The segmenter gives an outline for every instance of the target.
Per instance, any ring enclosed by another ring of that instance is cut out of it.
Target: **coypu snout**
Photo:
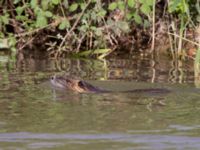
[[[63,77],[54,75],[55,76],[52,76],[50,80],[51,84],[55,87],[64,89],[68,88],[68,85],[66,84],[69,84],[68,80],[64,80],[66,79],[64,78]]]

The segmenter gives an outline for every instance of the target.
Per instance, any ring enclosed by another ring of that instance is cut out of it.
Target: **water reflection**
[[[13,72],[27,74],[27,73],[42,72],[51,72],[51,74],[59,72],[64,72],[69,75],[76,76],[83,78],[89,79],[118,80],[127,80],[142,81],[154,83],[161,82],[165,83],[168,82],[177,83],[194,82],[194,76],[193,63],[191,62],[184,63],[183,61],[172,61],[167,58],[158,58],[154,60],[150,60],[152,59],[147,57],[145,58],[140,58],[136,57],[129,59],[116,59],[100,60],[78,59],[66,59],[68,58],[58,60],[44,59],[25,58],[19,61],[19,59],[16,63],[12,62],[5,62],[1,63],[1,72]]]
[[[56,60],[24,59],[16,63],[5,61],[0,62],[0,143],[0,147],[6,149],[88,149],[173,149],[199,149],[200,135],[199,129],[200,121],[199,117],[200,109],[200,91],[193,85],[194,79],[194,72],[192,68],[192,63],[172,62],[164,58],[152,61],[148,58],[114,59],[109,59],[104,61],[96,60],[88,60],[66,59]],[[86,80],[97,86],[114,91],[121,91],[139,88],[165,88],[171,90],[171,93],[165,94],[139,93],[122,93],[118,92],[99,94],[80,94],[69,91],[52,90],[48,80],[51,75],[65,73],[71,76],[77,76]]]

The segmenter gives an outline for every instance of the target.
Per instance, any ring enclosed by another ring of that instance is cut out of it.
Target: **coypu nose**
[[[55,75],[51,77],[51,80],[53,80],[57,77]]]

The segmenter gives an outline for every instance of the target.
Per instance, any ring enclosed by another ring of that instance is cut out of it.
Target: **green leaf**
[[[142,24],[142,19],[139,15],[135,13],[134,15],[134,19],[137,24]]]
[[[153,6],[154,0],[147,0],[145,4],[149,6]]]
[[[99,17],[104,17],[106,14],[106,10],[102,9],[100,9],[97,14]]]
[[[97,15],[93,10],[90,14],[92,20],[96,20],[97,16]]]
[[[100,38],[102,35],[102,30],[98,28],[95,30],[95,35],[99,36]]]
[[[6,15],[0,16],[0,21],[2,21],[5,25],[9,24],[9,15],[7,13]]]
[[[169,1],[169,12],[171,13],[177,10],[177,9],[181,2],[181,0],[172,0],[174,1]]]
[[[60,24],[58,28],[61,30],[63,30],[70,27],[70,24],[68,20],[66,19],[64,20],[60,23]]]
[[[128,13],[126,16],[126,17],[129,21],[133,16],[132,14]]]
[[[140,9],[145,15],[149,15],[151,13],[151,9],[148,5],[144,4],[140,7]]]
[[[72,12],[76,11],[78,7],[78,4],[77,3],[73,3],[69,8],[69,11]]]
[[[128,20],[132,19],[135,13],[136,12],[131,11],[133,12],[127,13],[126,17]]]
[[[111,51],[111,49],[97,49],[92,52],[95,54],[101,54],[106,53]]]
[[[113,2],[109,4],[109,8],[107,9],[111,10],[115,10],[117,7],[117,3],[115,2]]]
[[[51,17],[54,15],[49,11],[45,11],[45,16],[50,18]]]
[[[66,10],[69,6],[68,0],[64,0],[62,3],[65,9],[66,7]]]
[[[14,4],[18,4],[21,0],[14,0]]]
[[[10,37],[9,40],[9,45],[10,47],[14,47],[16,45],[17,41],[15,37]]]
[[[47,25],[47,18],[45,16],[39,15],[38,14],[36,21],[36,27],[43,27]]]
[[[117,23],[117,27],[121,30],[126,33],[130,30],[128,22],[122,21],[118,21]]]
[[[140,0],[138,1],[142,4],[145,4],[147,0]]]
[[[37,16],[40,12],[41,14],[41,10],[42,11],[40,7],[39,8],[38,6],[34,8],[34,12]]]
[[[80,6],[81,10],[84,10],[86,6],[86,3],[80,3]]]
[[[118,1],[118,7],[120,10],[124,10],[125,8],[125,2],[123,1]]]
[[[36,8],[38,5],[38,0],[31,0],[30,4],[31,6],[31,8]]]
[[[24,10],[24,8],[20,6],[19,5],[16,9],[17,15],[21,15]]]
[[[76,55],[81,56],[88,56],[94,54],[104,54],[112,51],[110,50],[112,49],[97,49],[95,50],[89,50],[81,52]]]
[[[151,24],[150,24],[149,20],[147,20],[145,19],[143,24],[144,26],[144,28],[146,28],[150,27]]]
[[[52,0],[52,2],[54,5],[58,5],[60,2],[60,0]]]
[[[78,28],[80,32],[84,32],[83,33],[87,31],[88,27],[85,25],[83,25]]]
[[[135,0],[128,0],[128,6],[131,8],[133,8],[135,4]]]
[[[47,0],[43,0],[42,2],[41,0],[41,5],[43,10],[47,10],[49,6],[49,1]]]
[[[91,26],[90,29],[94,31],[97,29],[96,26]]]
[[[26,21],[27,23],[28,17],[26,16],[19,15],[21,16],[16,16],[16,19],[20,21]]]

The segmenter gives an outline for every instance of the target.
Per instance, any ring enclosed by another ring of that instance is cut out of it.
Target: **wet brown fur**
[[[53,76],[51,79],[51,82],[54,87],[58,87],[63,89],[70,90],[80,93],[102,93],[113,92],[115,91],[110,91],[102,89],[98,87],[96,87],[85,81],[70,77],[57,76]],[[166,93],[170,92],[169,90],[161,88],[150,88],[148,89],[137,89],[125,91],[118,91],[121,92],[136,92],[134,93],[141,92],[160,93]]]

